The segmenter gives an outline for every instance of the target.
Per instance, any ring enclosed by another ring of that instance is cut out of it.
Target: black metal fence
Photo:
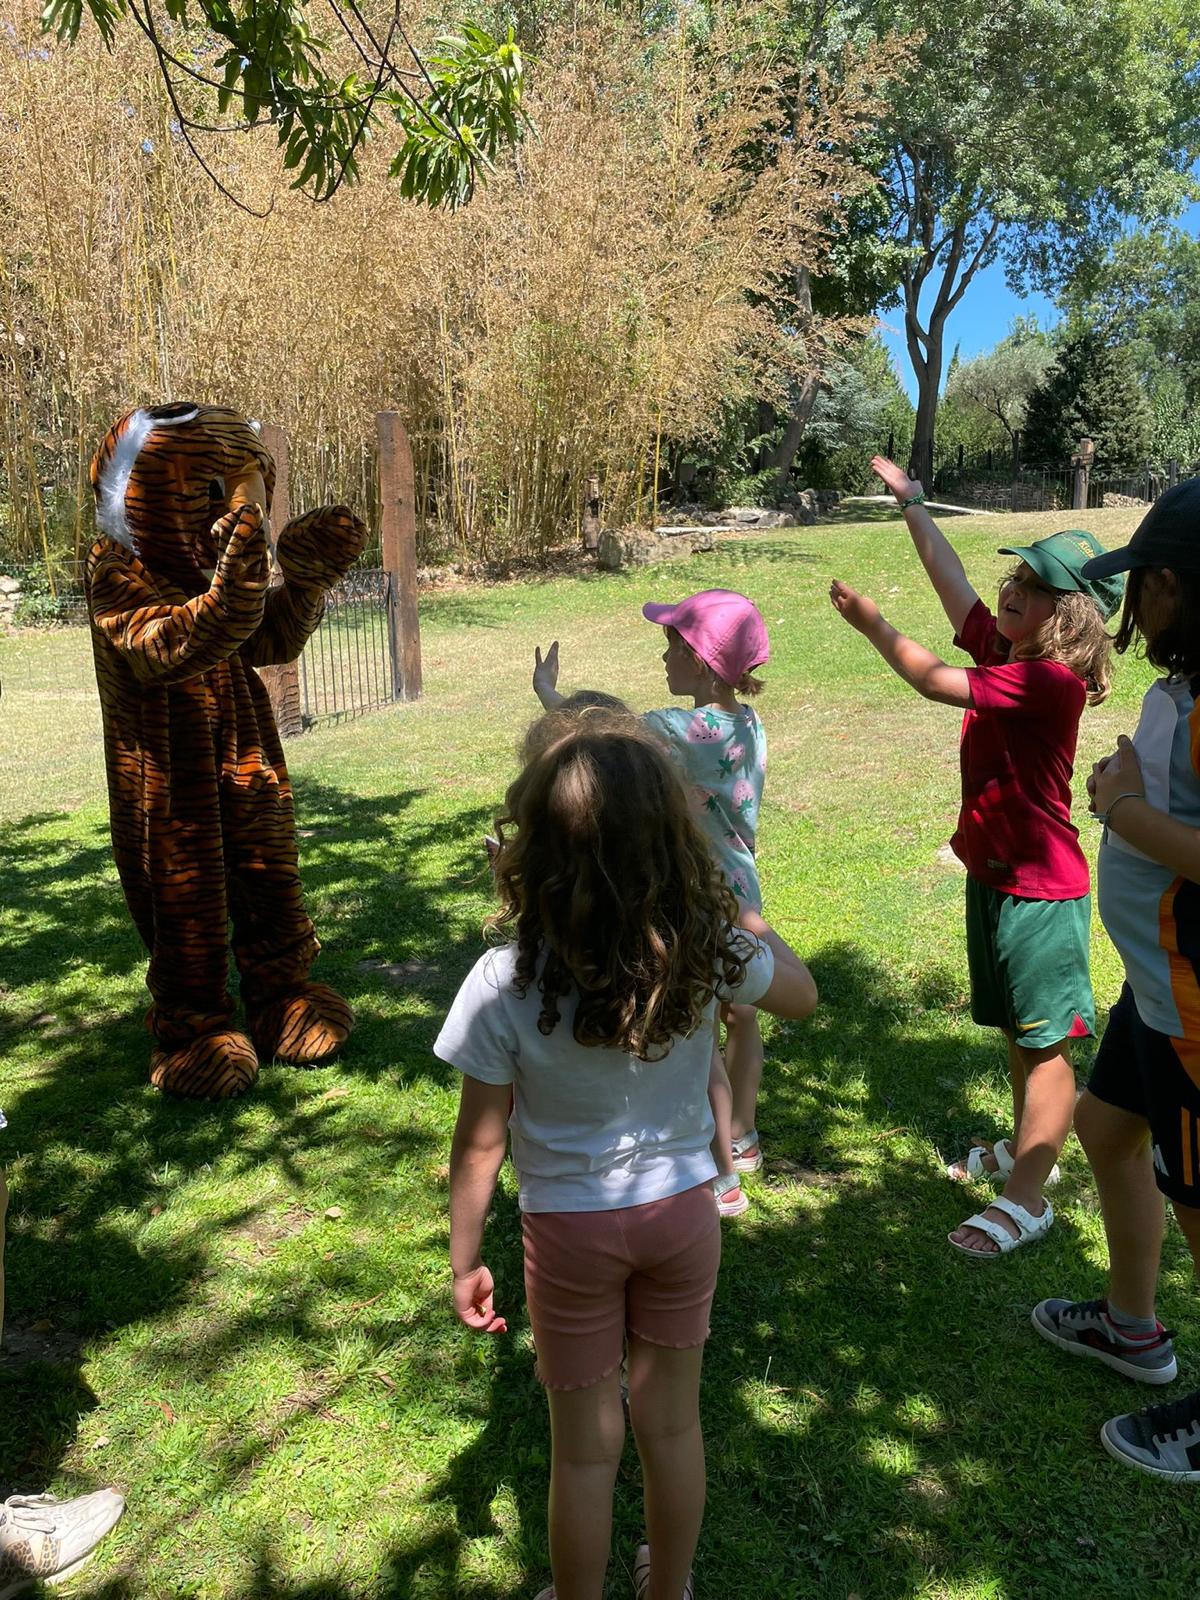
[[[1020,433],[1008,448],[968,455],[961,446],[937,456],[926,487],[943,500],[953,500],[982,510],[1024,512],[1044,510],[1070,510],[1075,504],[1077,489],[1076,462],[1039,463],[1023,460]],[[1136,472],[1119,474],[1091,468],[1085,476],[1083,489],[1088,510],[1123,504],[1150,505],[1168,487],[1186,477],[1200,476],[1200,463],[1169,461],[1158,464],[1148,463]],[[884,448],[884,454],[893,458],[896,440],[893,433]]]
[[[69,565],[55,571],[52,587],[43,567],[0,566],[0,683],[8,708],[23,706],[50,725],[60,710],[72,704],[80,709],[72,719],[73,734],[100,733],[86,606],[80,574]],[[393,604],[390,574],[381,568],[355,568],[329,596],[323,619],[298,662],[299,720],[304,730],[352,718],[385,706],[398,698],[391,611]]]
[[[390,574],[382,568],[353,569],[328,599],[324,617],[299,660],[300,714],[304,728],[354,717],[383,706],[397,698],[392,629],[388,626],[392,602]]]

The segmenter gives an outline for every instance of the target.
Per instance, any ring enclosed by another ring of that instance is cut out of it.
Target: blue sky
[[[1022,297],[1011,292],[1005,282],[1003,264],[997,262],[976,277],[947,321],[945,353],[946,366],[957,343],[964,360],[991,348],[1006,334],[1013,319],[1020,315],[1036,315],[1042,327],[1050,327],[1058,318],[1053,301],[1037,293]],[[915,398],[916,386],[904,339],[902,310],[896,306],[881,316],[880,333],[893,355],[896,369],[909,393]],[[1179,219],[1179,225],[1192,235],[1200,236],[1200,202],[1189,207]]]

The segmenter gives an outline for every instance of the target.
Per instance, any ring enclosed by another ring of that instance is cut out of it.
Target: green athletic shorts
[[[972,1019],[979,1025],[1006,1029],[1022,1047],[1044,1050],[1064,1039],[1091,1036],[1095,1018],[1089,970],[1090,896],[1058,901],[1020,898],[967,877],[966,891],[966,924]]]

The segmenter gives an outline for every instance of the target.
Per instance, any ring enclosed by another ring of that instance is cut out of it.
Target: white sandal
[[[761,1169],[763,1162],[760,1137],[756,1128],[751,1128],[742,1136],[732,1142],[733,1165],[735,1172],[755,1172]],[[746,1152],[753,1149],[753,1155],[746,1155]]]
[[[1043,1213],[1035,1217],[1023,1207],[999,1195],[992,1203],[990,1207],[1001,1211],[1013,1220],[1019,1230],[1015,1237],[1000,1224],[980,1213],[971,1216],[958,1226],[975,1228],[991,1238],[998,1246],[997,1252],[979,1250],[960,1243],[949,1233],[947,1239],[956,1250],[973,1260],[990,1261],[1023,1245],[1034,1242],[1046,1235],[1053,1222],[1053,1210],[1049,1200],[1045,1202]]]
[[[965,1157],[950,1163],[945,1169],[946,1175],[954,1181],[963,1181],[956,1177],[954,1169],[965,1166],[968,1180],[975,1181],[982,1179],[999,1183],[1005,1182],[1013,1169],[1014,1159],[1009,1150],[1005,1139],[1000,1139],[992,1145],[973,1145]],[[1046,1187],[1058,1184],[1061,1174],[1057,1162],[1045,1180]],[[989,1149],[997,1163],[996,1170],[988,1169],[983,1164],[983,1156]]]
[[[719,1215],[723,1218],[730,1218],[742,1215],[749,1209],[750,1201],[742,1189],[739,1175],[736,1172],[718,1176],[711,1181]],[[736,1190],[736,1199],[732,1197]]]
[[[647,1543],[639,1546],[635,1560],[633,1572],[635,1595],[638,1600],[643,1600],[648,1590],[650,1574],[650,1551]],[[682,1600],[695,1600],[691,1573],[688,1575]]]

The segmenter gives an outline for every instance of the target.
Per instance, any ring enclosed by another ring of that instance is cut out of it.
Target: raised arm
[[[876,603],[836,579],[831,586],[830,597],[835,610],[873,645],[893,671],[925,698],[965,709],[974,706],[970,677],[967,670],[949,665],[923,646],[901,634],[884,619]]]
[[[535,647],[535,662],[532,683],[533,688],[544,709],[550,711],[564,704],[565,697],[558,692],[556,686],[559,673],[559,645],[556,639],[548,649],[543,659],[540,647]]]
[[[897,464],[877,455],[870,465],[901,506],[914,546],[954,631],[958,634],[979,597],[967,578],[961,560],[940,530],[923,503],[924,492],[920,481],[910,478]]]
[[[290,521],[278,536],[277,557],[284,579],[283,585],[273,585],[267,595],[262,623],[243,648],[244,658],[255,667],[282,664],[296,659],[323,617],[328,590],[341,581],[364,547],[367,530],[346,506],[322,507]]]
[[[88,567],[89,608],[95,627],[112,648],[127,662],[136,677],[146,682],[177,682],[198,675],[231,656],[255,631],[262,621],[269,574],[269,554],[261,508],[250,504],[225,514],[215,527],[220,556],[208,590],[181,605],[158,601],[138,565],[121,547],[104,540],[93,548]]]

